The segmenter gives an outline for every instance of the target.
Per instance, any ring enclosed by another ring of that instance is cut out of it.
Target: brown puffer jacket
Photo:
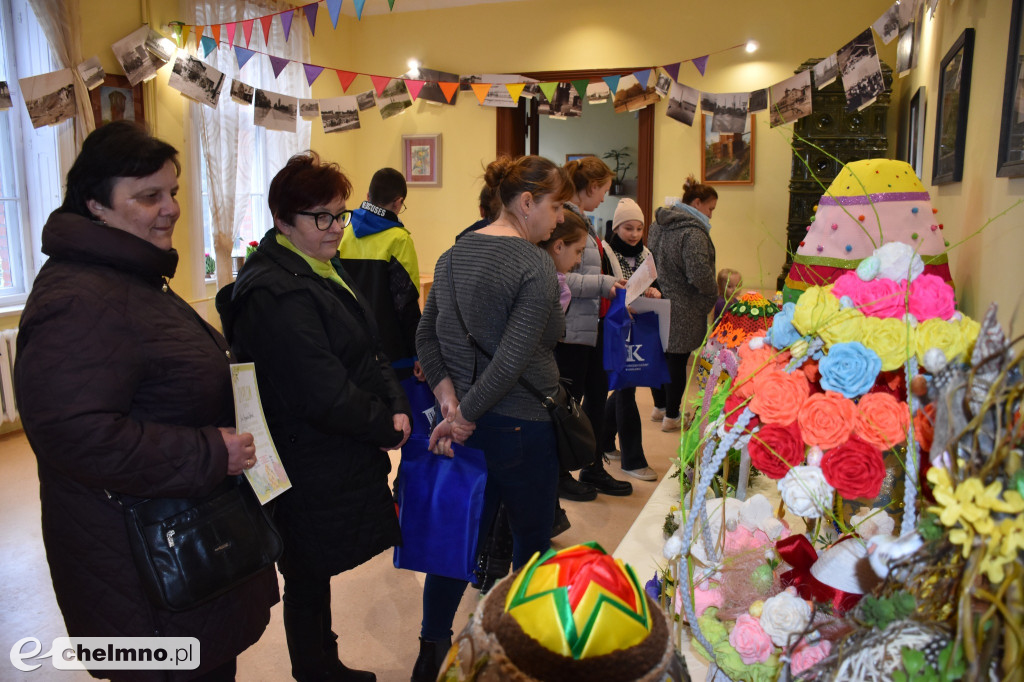
[[[91,671],[93,675],[136,681],[189,679],[219,666],[258,640],[269,621],[269,608],[278,601],[277,579],[272,567],[224,596],[177,614],[152,608],[143,593],[128,544],[121,507],[105,491],[137,497],[190,497],[206,495],[226,477],[227,452],[217,427],[234,425],[227,342],[165,285],[177,266],[177,252],[163,250],[133,235],[72,214],[53,213],[43,231],[42,246],[49,259],[39,273],[21,319],[15,373],[16,392],[24,430],[38,459],[43,534],[54,590],[70,636],[192,636],[201,640],[200,669],[172,675],[161,671]]]

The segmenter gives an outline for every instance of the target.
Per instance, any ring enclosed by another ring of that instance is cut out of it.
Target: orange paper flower
[[[857,412],[856,405],[838,393],[828,391],[813,395],[803,402],[797,417],[805,442],[809,445],[816,445],[824,449],[833,448],[845,442],[852,435]]]
[[[787,425],[794,422],[800,409],[810,392],[806,376],[801,372],[787,373],[782,369],[773,368],[759,373],[753,383],[754,391],[750,406],[751,410],[759,416],[762,422],[769,424]]]
[[[934,426],[935,404],[929,403],[916,412],[913,419],[916,440],[920,443],[921,448],[926,452],[930,452],[932,445],[934,434]]]
[[[906,441],[910,418],[908,406],[888,393],[869,393],[860,399],[854,426],[855,433],[862,439],[878,447],[884,451]]]
[[[783,365],[790,359],[789,351],[778,351],[765,342],[762,347],[755,350],[750,348],[748,343],[741,343],[737,349],[740,359],[736,380],[733,386],[734,392],[744,398],[750,397],[754,390],[753,382],[757,375],[762,372],[774,368],[778,365]]]

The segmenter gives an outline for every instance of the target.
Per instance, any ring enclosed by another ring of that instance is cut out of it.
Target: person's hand
[[[649,287],[645,292],[643,296],[652,298],[661,299],[663,294],[657,289],[653,287]]]
[[[418,381],[423,382],[427,380],[421,366],[420,361],[416,360],[413,365],[413,375]]]
[[[624,279],[620,279],[614,282],[610,290],[609,298],[615,298],[616,294],[618,290],[625,290],[628,281]]]
[[[386,452],[393,449],[399,449],[406,443],[411,433],[411,426],[409,418],[405,413],[395,413],[393,416],[393,429],[400,432],[404,435],[401,440],[397,445],[390,447],[381,447],[381,450]]]
[[[228,428],[220,427],[219,429],[228,452],[227,474],[232,476],[240,474],[245,470],[253,468],[256,463],[256,451],[253,434],[249,433],[237,434],[234,428]]]
[[[463,417],[460,409],[456,408],[454,415],[449,420],[452,424],[452,434],[453,438],[457,443],[462,444],[471,436],[476,427],[475,423],[467,420]]]
[[[454,452],[452,448],[453,438],[453,423],[447,420],[443,420],[435,427],[431,433],[428,445],[428,449],[435,454],[450,457],[454,457]]]

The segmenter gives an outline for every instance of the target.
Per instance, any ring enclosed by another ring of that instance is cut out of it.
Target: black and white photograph
[[[230,95],[232,100],[240,104],[248,105],[252,105],[255,88],[239,80],[232,79],[232,83],[230,89]]]
[[[0,81],[0,111],[7,110],[12,108],[12,101],[9,86],[6,81]]]
[[[312,119],[320,116],[319,103],[317,99],[301,99],[299,105],[300,116],[305,119]]]
[[[150,30],[147,26],[143,26],[118,41],[110,45],[129,82],[132,87],[156,76],[157,70],[164,64],[145,46]]]
[[[37,76],[19,79],[19,84],[33,127],[38,128],[59,123],[75,115],[75,98],[73,86],[73,74],[70,68]]]
[[[404,80],[400,78],[393,78],[383,90],[377,100],[377,106],[382,118],[384,120],[403,113],[408,108],[412,106],[412,99]]]
[[[696,89],[679,83],[673,83],[670,89],[669,100],[666,115],[688,126],[692,127],[700,94]]]
[[[700,102],[701,113],[713,114],[716,103],[715,93],[710,93],[706,92],[701,95]]]
[[[636,111],[661,100],[653,86],[643,87],[634,75],[622,76],[613,102],[614,112],[619,113]]]
[[[458,97],[458,89],[453,93],[450,103],[439,84],[441,82],[459,82],[459,75],[421,67],[416,71],[406,73],[403,78],[415,79],[425,81],[416,99],[424,100],[444,105],[455,105]]]
[[[358,94],[356,97],[357,104],[359,111],[366,111],[376,106],[376,98],[374,90],[368,90]]]
[[[611,96],[611,92],[609,86],[603,81],[589,83],[586,92],[586,99],[589,104],[598,104],[606,102]]]
[[[716,107],[712,118],[711,131],[717,133],[729,133],[742,134],[747,124],[749,93],[718,93],[716,97]]]
[[[77,65],[76,68],[88,90],[92,90],[98,87],[102,84],[106,74],[101,64],[98,56],[94,55],[93,57]]]
[[[529,84],[537,82],[535,80],[514,74],[475,74],[459,76],[460,89],[471,90],[473,84],[488,83],[492,84],[525,83]],[[518,102],[513,100],[506,87],[491,87],[487,95],[480,104],[484,106],[503,107],[518,107]],[[536,93],[530,92],[535,97]]]
[[[812,67],[814,87],[819,90],[829,85],[835,81],[839,74],[839,67],[836,53],[833,53],[816,64]]]
[[[177,48],[174,42],[154,30],[150,29],[147,34],[144,46],[150,53],[154,55],[161,65],[174,59]]]
[[[537,98],[541,93],[539,84],[531,79],[523,79],[527,81],[523,89],[520,94],[520,98],[525,97],[532,99]]]
[[[263,90],[256,88],[254,98],[254,124],[268,129],[289,132],[296,132],[297,128],[298,106],[298,99],[295,97]]]
[[[663,71],[658,73],[658,76],[654,87],[656,91],[662,97],[667,97],[672,81],[671,77]]]
[[[320,100],[320,115],[324,132],[328,133],[343,132],[360,128],[359,110],[356,96],[342,96]]]
[[[793,122],[811,113],[812,109],[811,86],[811,73],[808,69],[770,87],[770,123],[771,127]]]
[[[900,30],[900,2],[895,2],[876,20],[872,27],[882,40],[883,44],[888,45],[898,34]]]
[[[748,111],[752,113],[768,110],[768,88],[762,89],[756,90],[750,93],[748,107]]]
[[[574,118],[582,116],[582,98],[570,82],[560,82],[556,85],[550,102],[542,93],[541,98],[538,102],[538,115],[547,116],[557,118]]]
[[[225,77],[222,72],[182,51],[175,60],[168,83],[169,86],[179,91],[188,98],[216,109]]]
[[[884,80],[877,54],[871,29],[865,29],[862,33],[838,51],[837,55],[843,84],[846,94],[848,111],[860,110],[870,105],[885,89]]]

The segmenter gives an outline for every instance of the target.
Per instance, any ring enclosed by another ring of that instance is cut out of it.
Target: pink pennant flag
[[[250,45],[253,28],[254,20],[247,20],[242,22],[243,31],[245,38],[245,43],[247,47]]]
[[[311,33],[311,35],[315,35],[316,19],[319,5],[316,3],[312,3],[307,5],[303,8],[308,22]]]
[[[290,10],[279,14],[286,42],[289,40],[292,22],[295,10]]]
[[[678,76],[681,65],[681,63],[673,63],[675,64],[665,65],[662,68],[668,73],[672,80],[678,82]]]
[[[361,16],[365,2],[365,0],[354,0],[354,3],[357,15],[357,20],[361,20]]]
[[[280,57],[268,55],[272,65],[275,76],[275,78],[279,76],[282,71],[290,62],[288,59]]]
[[[327,5],[332,23],[334,28],[337,29],[337,25],[339,18],[342,4],[342,0],[327,0]]]
[[[340,70],[336,70],[340,82],[343,88],[343,92],[347,92],[349,87],[358,74],[354,72]]]
[[[234,40],[237,27],[237,23],[230,23],[225,25],[227,33],[227,38],[229,46],[234,44]]]
[[[370,77],[377,95],[380,96],[391,80],[391,78],[384,76],[379,76],[371,75]]]
[[[701,76],[704,76],[709,55],[705,55],[691,60]]]
[[[412,80],[406,79],[405,83],[413,101],[415,101],[419,93],[426,81],[422,80]]]
[[[308,84],[311,86],[316,79],[323,71],[324,67],[306,63],[303,64],[303,65]]]
[[[272,26],[273,15],[267,15],[260,18],[261,23],[265,42],[265,45],[269,46],[269,39],[270,33]]]

